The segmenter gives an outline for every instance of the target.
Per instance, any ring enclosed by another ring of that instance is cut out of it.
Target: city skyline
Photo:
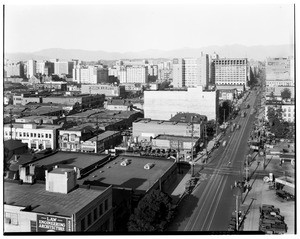
[[[32,52],[50,48],[56,48],[111,51],[115,52],[142,51],[152,49],[174,50],[180,48],[196,48],[213,45],[222,45],[241,44],[246,46],[292,44],[294,40],[294,6],[290,4],[239,4],[210,5],[198,4],[173,4],[157,5],[153,4],[141,5],[136,4],[128,5],[76,5],[18,6],[5,5],[5,36],[5,53]],[[22,24],[19,23],[22,18]]]

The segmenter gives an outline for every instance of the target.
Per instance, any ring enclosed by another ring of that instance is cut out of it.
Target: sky
[[[292,4],[244,4],[240,5],[234,4],[194,4],[148,4],[80,5],[5,5],[4,27],[5,52],[9,53],[24,52],[33,52],[49,48],[79,49],[86,50],[101,50],[111,52],[119,52],[140,51],[152,49],[167,50],[172,50],[186,47],[197,48],[214,45],[223,45],[240,44],[245,46],[291,44],[293,43],[294,19],[294,9]]]

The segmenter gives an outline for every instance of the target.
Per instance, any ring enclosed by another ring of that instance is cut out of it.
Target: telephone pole
[[[191,141],[191,156],[192,170],[192,178],[194,175],[194,164],[193,149],[193,133],[194,129],[193,120],[194,116],[191,116],[191,122],[192,126],[191,139],[192,143]]]
[[[10,118],[10,138],[12,141],[12,130],[13,126],[12,119],[12,107],[9,112]]]

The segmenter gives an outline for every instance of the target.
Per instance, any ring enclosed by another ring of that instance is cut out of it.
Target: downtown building
[[[34,60],[28,60],[27,65],[27,78],[29,78],[35,75],[36,75],[37,71],[36,72],[37,68],[37,64],[36,66],[37,62]]]
[[[212,61],[212,83],[216,85],[218,89],[218,86],[230,86],[242,86],[246,87],[247,86],[248,76],[248,63],[247,58],[217,58]]]
[[[73,72],[73,82],[76,82],[80,84],[95,84],[104,83],[108,82],[108,69],[104,68],[101,66],[82,66],[78,65],[74,67]]]
[[[143,65],[138,65],[140,66],[126,66],[120,67],[119,76],[120,83],[140,83],[144,84],[148,83],[148,69],[147,67]]]
[[[36,65],[36,73],[41,73],[39,74],[49,76],[53,74],[54,74],[54,63],[52,62],[46,61],[42,61],[44,62],[37,62]]]
[[[206,88],[209,82],[209,59],[207,54],[202,53],[200,58],[194,58],[174,59],[173,62],[173,85],[175,88],[188,87],[194,87],[201,86],[204,88]]]
[[[57,166],[49,170],[45,170],[45,183],[36,182],[36,168],[32,165],[20,166],[20,180],[7,180],[4,184],[4,233],[17,232],[17,233],[24,232],[62,232],[109,231],[113,231],[112,187],[78,186],[76,178],[76,168],[61,168]]]
[[[198,86],[199,87],[185,89],[181,90],[171,90],[149,91],[144,91],[144,110],[145,118],[149,118],[155,120],[168,120],[180,112],[185,112],[194,113],[206,116],[208,120],[216,120],[218,117],[218,109],[219,95],[218,91],[204,91],[202,87]]]
[[[10,62],[5,65],[5,72],[4,76],[7,77],[18,77],[23,78],[24,76],[24,64],[21,62],[13,63],[15,62]]]
[[[289,86],[294,86],[294,61],[292,57],[287,57],[289,58],[267,58],[266,65],[266,91],[270,93],[276,91],[276,88],[280,87]]]
[[[55,61],[54,64],[54,74],[61,76],[64,75],[71,75],[72,77],[73,72],[74,62],[70,61]]]

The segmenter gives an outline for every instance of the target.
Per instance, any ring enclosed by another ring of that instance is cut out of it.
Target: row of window
[[[103,215],[103,213],[107,211],[108,209],[108,200],[107,198],[104,202],[104,206],[102,202],[99,206],[100,207],[93,208],[95,209],[86,216],[88,217],[84,217],[81,221],[81,231],[83,231],[87,228],[92,225],[93,221],[94,222]]]
[[[21,132],[16,132],[16,137],[27,137],[42,138],[47,138],[51,139],[52,137],[52,135],[47,133],[43,134],[45,133],[37,133]],[[5,131],[5,136],[11,136],[11,132]]]

